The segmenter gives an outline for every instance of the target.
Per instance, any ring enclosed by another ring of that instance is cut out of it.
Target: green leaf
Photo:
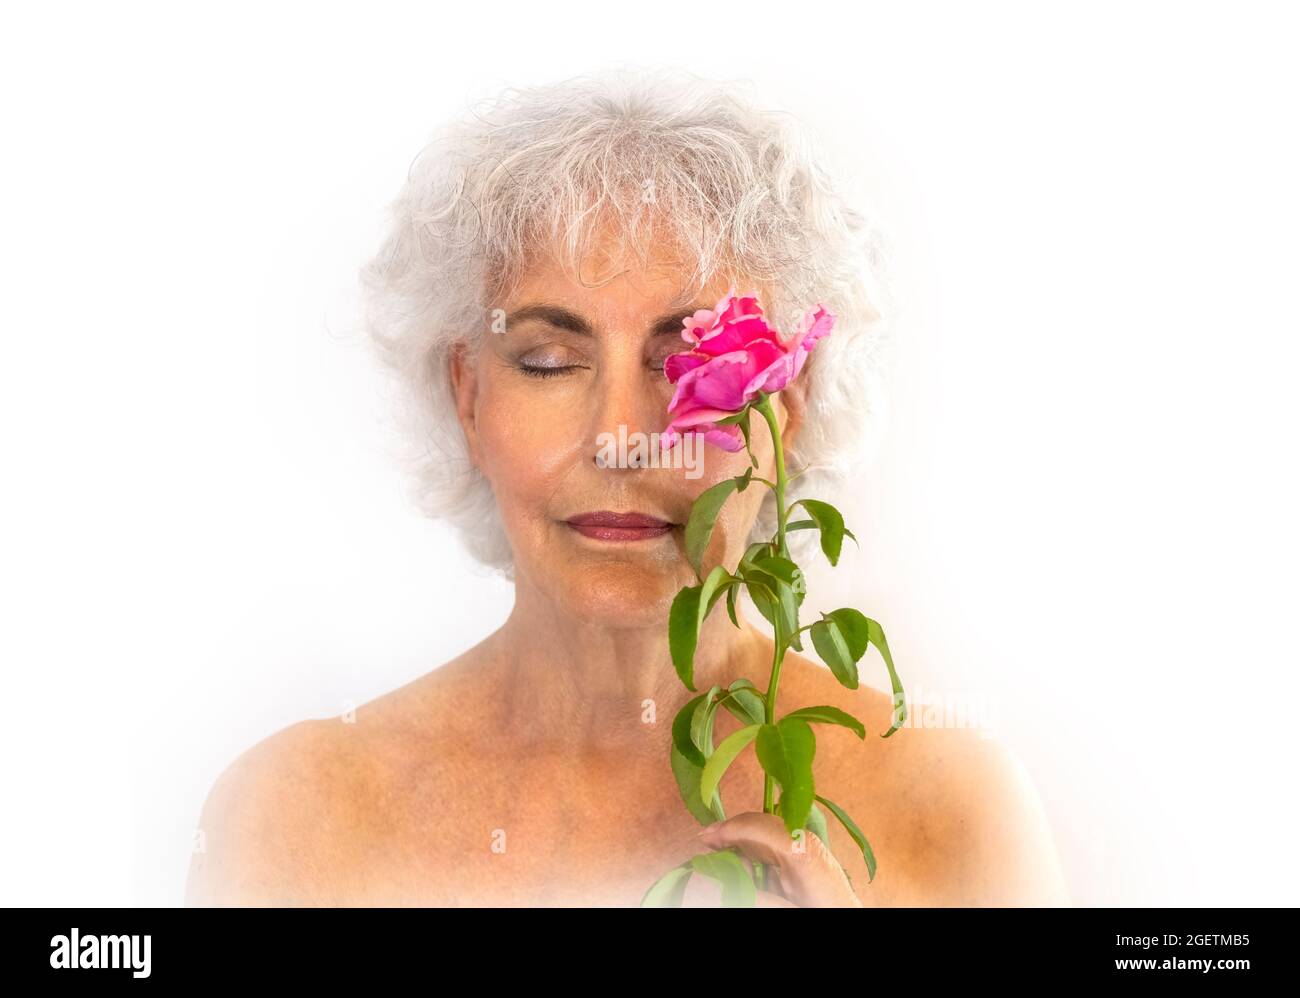
[[[880,737],[888,737],[900,729],[907,716],[905,693],[894,664],[883,629],[879,623],[853,608],[840,608],[822,616],[837,625],[853,663],[852,676],[854,681],[850,688],[856,688],[857,664],[870,644],[876,646],[887,668],[890,678],[895,710],[891,728]],[[818,624],[812,628],[814,646],[834,671],[835,667],[818,643]]]
[[[694,864],[690,860],[668,871],[648,889],[641,900],[640,907],[646,908],[681,907],[687,883],[695,871]]]
[[[717,565],[712,569],[702,585],[696,626],[698,631],[702,628],[703,622],[722,593],[724,587],[731,584],[733,578],[726,568],[721,565]]]
[[[741,409],[736,411],[725,417],[720,418],[713,421],[715,425],[725,425],[734,424],[738,425],[748,421],[748,404]]]
[[[860,739],[865,739],[865,726],[850,714],[837,707],[825,705],[802,708],[792,711],[785,717],[798,717],[811,722],[837,724],[850,729],[856,733]]]
[[[707,825],[726,818],[720,795],[716,791],[708,806],[704,803],[700,790],[702,767],[693,764],[673,745],[670,749],[670,764],[680,793],[686,807],[699,823]]]
[[[828,503],[812,499],[801,499],[790,505],[792,510],[795,505],[803,505],[820,529],[820,540],[822,549],[832,566],[836,565],[839,558],[846,529],[842,515],[836,508]]]
[[[880,737],[888,737],[900,729],[907,716],[906,700],[902,684],[896,671],[883,629],[876,621],[868,619],[868,636],[871,644],[876,646],[885,663],[890,677],[894,704],[895,704],[894,719],[889,730]]]
[[[783,616],[784,625],[784,639],[787,645],[797,651],[803,650],[799,632],[798,601],[792,587],[783,580],[777,580],[777,592]]]
[[[701,560],[710,540],[718,516],[725,501],[738,488],[740,478],[729,478],[703,491],[695,500],[692,506],[685,529],[685,545],[688,558],[698,577],[701,569]]]
[[[823,813],[814,803],[810,807],[809,817],[805,827],[820,838],[827,846],[831,845],[826,819]]]
[[[765,719],[765,703],[753,683],[747,679],[742,678],[734,681],[729,688],[731,694],[722,701],[724,706],[743,724],[763,724]]]
[[[782,788],[781,815],[788,831],[792,832],[804,826],[807,821],[814,795],[812,764],[815,754],[815,738],[809,724],[804,719],[787,717],[774,724],[765,724],[758,730],[755,746],[757,756],[763,768]]]
[[[732,848],[695,855],[691,861],[695,871],[721,883],[721,902],[724,907],[756,907],[756,892],[751,869]]]
[[[693,736],[694,726],[693,722],[697,709],[705,702],[706,694],[701,694],[687,702],[678,712],[672,724],[672,742],[679,752],[695,766],[702,768],[707,760],[704,744],[697,742]]]
[[[741,582],[721,565],[717,565],[710,572],[704,582],[697,586],[685,587],[679,591],[670,608],[669,619],[669,634],[670,652],[677,674],[687,689],[694,691],[693,659],[704,620],[724,591]]]
[[[742,565],[742,578],[752,601],[762,616],[775,626],[780,607],[776,594],[768,584],[775,585],[771,577]]]
[[[797,651],[803,651],[803,644],[800,640],[800,603],[794,596],[794,590],[790,588],[789,583],[779,579],[776,583],[776,595],[780,602],[783,638],[787,645]]]
[[[874,880],[876,869],[876,861],[871,846],[859,828],[848,815],[837,804],[819,795],[815,798],[828,808],[841,823],[861,849],[868,869],[870,880]]]
[[[721,742],[707,760],[700,778],[700,798],[702,802],[708,801],[715,792],[725,771],[738,755],[758,735],[761,725],[753,724],[735,731]]]
[[[870,642],[870,620],[857,610],[850,608],[841,608],[824,615],[835,620],[849,648],[853,662],[859,662],[863,656]]]
[[[770,542],[758,541],[750,544],[741,559],[740,567],[751,565],[766,552],[773,554],[775,553],[774,545]]]
[[[766,567],[773,564],[774,559],[764,559],[752,562],[742,562],[739,571],[755,605],[769,622],[776,626],[776,615],[780,616],[782,633],[787,636],[789,646],[802,651],[802,645],[798,636],[798,602],[792,589],[782,578],[767,571]],[[794,564],[785,559],[779,559],[787,564]]]
[[[813,624],[809,631],[815,649],[840,683],[850,689],[857,689],[859,684],[856,663],[837,623],[834,619],[824,619]]]
[[[740,627],[736,612],[736,598],[737,586],[731,585],[726,588],[727,611],[732,623],[738,628]]]
[[[809,519],[803,519],[786,523],[786,532],[809,529],[817,529],[819,525],[815,520]],[[843,531],[844,535],[852,539],[856,545],[860,546],[858,539],[846,526]]]
[[[799,570],[797,564],[788,558],[765,551],[759,551],[750,564],[793,585],[798,578]]]
[[[762,551],[755,556],[751,563],[757,568],[780,579],[789,585],[794,592],[797,604],[802,604],[806,591],[806,584],[803,572],[797,564],[788,558]]]
[[[700,596],[703,585],[681,588],[671,605],[669,617],[669,632],[670,652],[677,674],[688,690],[695,691],[693,679],[693,658],[698,638]]]
[[[714,698],[721,688],[714,684],[697,706],[691,721],[690,735],[692,743],[699,747],[706,760],[713,752],[713,724],[717,703]]]
[[[808,819],[804,828],[816,835],[827,845],[831,845],[825,816],[815,804],[811,804]],[[774,813],[780,815],[781,809],[779,799],[774,806]]]
[[[785,633],[790,635],[789,645],[797,650],[803,650],[798,635],[798,606],[802,604],[806,588],[802,571],[797,564],[788,558],[775,554],[769,546],[761,546],[741,568],[751,573],[760,572],[772,578],[767,585],[775,594],[783,610]]]

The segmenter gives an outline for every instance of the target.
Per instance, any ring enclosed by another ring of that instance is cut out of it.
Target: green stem
[[[769,428],[773,443],[776,471],[774,488],[777,511],[777,545],[780,556],[787,558],[785,489],[787,482],[781,437],[775,414],[772,408],[769,396],[763,395],[755,406],[762,415]],[[765,724],[775,724],[776,698],[782,661],[785,649],[785,641],[782,635],[779,615],[774,615],[774,650],[772,668],[765,700]],[[765,772],[764,779],[764,813],[775,813],[774,781],[771,775]],[[760,886],[765,886],[768,878],[766,864],[758,864],[758,878]]]
[[[775,723],[775,695],[777,688],[784,649],[781,637],[780,620],[779,616],[774,626],[774,655],[768,688],[764,702],[765,724]],[[765,773],[764,790],[764,811],[771,814],[774,810],[774,781],[770,774]]]
[[[774,624],[774,651],[772,667],[767,692],[764,699],[764,719],[766,724],[773,724],[775,719],[775,694],[779,680],[780,668],[784,650],[781,635],[780,621],[779,616]],[[764,798],[763,809],[764,813],[774,813],[775,804],[773,776],[764,771]],[[761,889],[765,889],[768,881],[767,864],[760,862],[756,864],[757,886]]]
[[[776,475],[775,489],[778,523],[777,542],[780,556],[788,558],[788,550],[785,537],[787,512],[784,500],[785,489],[787,482],[780,432],[775,414],[771,405],[770,396],[765,395],[755,406],[766,421],[772,437],[775,457]]]

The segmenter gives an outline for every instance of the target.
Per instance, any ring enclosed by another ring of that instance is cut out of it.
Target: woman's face
[[[538,589],[566,614],[593,622],[633,627],[662,624],[677,590],[696,581],[684,551],[684,528],[693,500],[708,486],[743,473],[750,463],[746,451],[728,452],[687,435],[666,452],[659,449],[657,435],[668,423],[667,407],[675,389],[662,372],[665,356],[689,348],[680,335],[683,317],[701,308],[712,308],[729,287],[726,282],[708,286],[700,296],[680,304],[681,271],[669,265],[631,268],[600,287],[584,287],[549,261],[532,269],[494,315],[505,318],[466,354],[453,353],[452,370],[460,418],[474,463],[491,483],[515,557],[516,575]],[[743,553],[766,486],[755,483],[725,503],[703,560],[704,571],[720,561],[732,569]],[[665,531],[614,531],[574,522],[600,512],[643,514],[673,525]],[[773,480],[774,457],[769,432],[761,417],[753,413],[750,439],[759,464],[754,473]],[[640,433],[650,445],[641,467],[617,461],[620,433],[628,442],[627,453],[632,456]],[[794,428],[786,421],[802,407],[776,396],[772,401],[788,447]],[[736,293],[764,293],[757,283],[736,285]]]

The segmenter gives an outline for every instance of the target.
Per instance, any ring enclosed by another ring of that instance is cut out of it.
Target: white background
[[[852,162],[892,228],[907,297],[884,442],[847,511],[864,547],[809,582],[818,606],[859,605],[883,621],[908,688],[993,706],[997,732],[1025,762],[1047,806],[1077,904],[1295,904],[1296,508],[1298,199],[1296,27],[1278,6],[1247,4],[485,4],[367,4],[27,6],[9,12],[0,39],[2,260],[0,652],[4,675],[2,904],[179,904],[198,810],[214,777],[242,749],[297,719],[335,715],[433,668],[484,637],[509,612],[510,587],[469,564],[449,532],[410,511],[389,454],[380,381],[354,325],[355,270],[378,243],[382,212],[432,128],[477,96],[626,62],[756,80],[772,104],[795,110]]]

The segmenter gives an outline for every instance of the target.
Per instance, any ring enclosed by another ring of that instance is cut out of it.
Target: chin
[[[671,604],[679,589],[694,580],[684,580],[689,571],[685,563],[626,560],[597,561],[585,566],[573,565],[568,573],[551,575],[547,582],[575,618],[609,627],[666,627]]]

